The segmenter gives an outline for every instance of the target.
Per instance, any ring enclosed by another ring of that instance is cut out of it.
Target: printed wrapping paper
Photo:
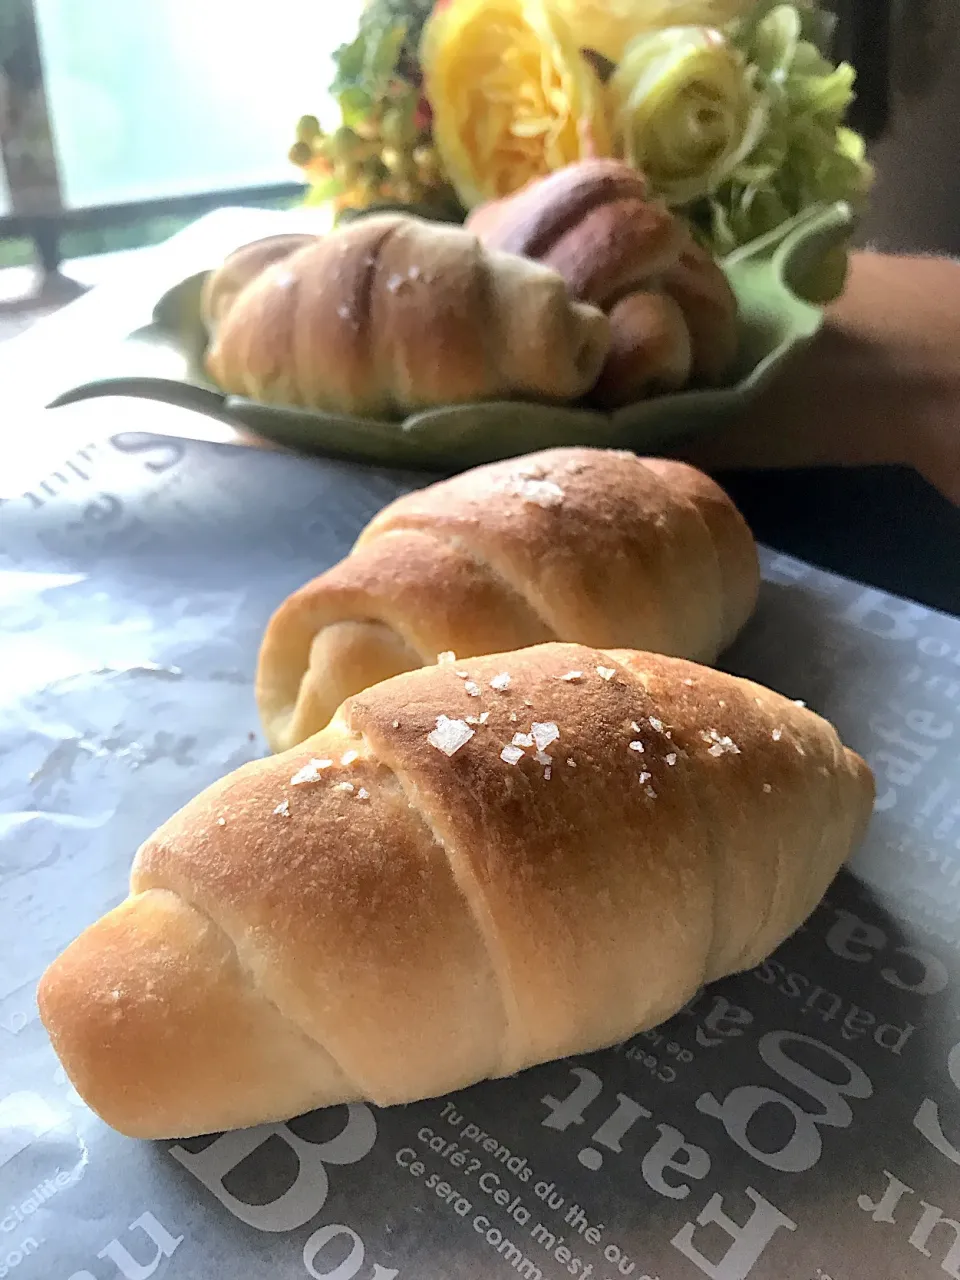
[[[960,751],[960,622],[764,551],[761,607],[724,664],[821,710],[877,771],[878,807],[866,844],[808,924],[764,965],[708,989],[665,1026],[611,1050],[406,1108],[342,1107],[256,1130],[181,1142],[139,1143],[113,1134],[82,1105],[59,1069],[35,1010],[34,987],[43,968],[81,928],[123,897],[130,860],[139,842],[179,805],[222,773],[264,752],[250,683],[258,642],[269,613],[289,591],[345,554],[362,525],[383,503],[424,478],[190,441],[129,434],[88,445],[0,512],[0,1280],[200,1280],[354,1280],[557,1280],[568,1276],[610,1280],[920,1280],[960,1275]]]

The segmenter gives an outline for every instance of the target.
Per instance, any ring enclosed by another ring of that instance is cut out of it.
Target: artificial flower
[[[467,208],[486,200],[509,194],[533,179],[590,155],[611,153],[604,89],[591,65],[581,54],[569,28],[551,0],[454,0],[433,13],[425,28],[420,54],[425,90],[433,112],[433,137],[447,175]]]
[[[816,34],[816,12],[793,5],[766,2],[759,5],[751,29],[744,33],[743,51],[757,78],[757,87],[766,102],[766,124],[756,147],[730,172],[729,178],[693,211],[694,220],[704,229],[714,250],[722,255],[781,226],[814,205],[847,202],[855,209],[860,208],[872,184],[872,169],[866,159],[864,140],[842,123],[853,98],[854,71],[848,64],[833,65],[810,36]]]
[[[662,28],[678,26],[704,26],[719,27],[749,12],[757,0],[556,0],[557,10],[566,20],[577,43],[582,47],[595,50],[613,63],[619,62],[628,44],[639,35]]]
[[[645,173],[655,191],[671,205],[683,205],[714,191],[750,153],[761,137],[767,116],[764,100],[742,55],[718,30],[707,27],[672,27],[639,37],[629,44],[609,86],[616,102],[618,134],[626,160]]]

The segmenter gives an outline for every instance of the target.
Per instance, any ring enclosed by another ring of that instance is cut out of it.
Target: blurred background
[[[324,92],[331,75],[330,52],[354,32],[361,0],[274,0],[249,8],[230,0],[0,0],[0,324],[20,327],[97,277],[91,260],[156,242],[208,209],[227,204],[283,205],[300,199],[299,175],[285,159],[295,123],[305,111],[323,116]],[[860,89],[853,125],[868,136],[879,179],[870,214],[860,229],[860,241],[893,250],[960,253],[960,2],[956,0],[837,0],[837,53],[857,66]]]

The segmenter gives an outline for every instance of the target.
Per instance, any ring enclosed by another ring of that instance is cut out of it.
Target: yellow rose
[[[645,173],[655,192],[672,205],[685,204],[714,190],[755,147],[767,119],[764,104],[739,53],[714,28],[682,27],[661,30],[635,39],[628,46],[609,86],[616,104],[618,134],[626,160]]]
[[[565,18],[578,45],[596,50],[614,63],[619,61],[628,43],[638,35],[666,27],[693,25],[722,26],[752,9],[758,0],[555,0],[558,13]]]
[[[610,136],[604,91],[592,68],[580,55],[568,27],[551,0],[456,0],[436,10],[426,25],[421,50],[426,94],[433,111],[433,137],[447,174],[466,207],[509,194],[536,178],[590,155],[610,155]]]

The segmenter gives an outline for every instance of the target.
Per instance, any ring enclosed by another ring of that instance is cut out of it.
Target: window
[[[321,112],[332,71],[329,53],[355,31],[362,0],[262,0],[254,5],[230,0],[82,0],[33,0],[52,132],[57,150],[64,206],[76,209],[292,181],[298,176],[285,158],[300,114]]]

